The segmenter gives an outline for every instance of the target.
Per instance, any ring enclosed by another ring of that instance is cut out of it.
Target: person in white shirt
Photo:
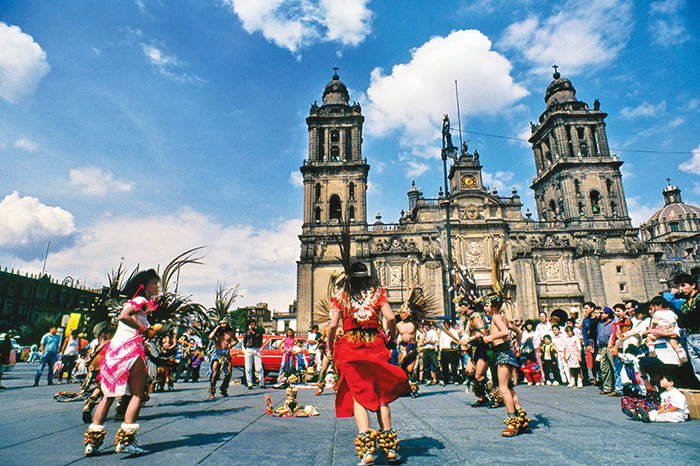
[[[661,379],[660,384],[665,391],[661,394],[661,401],[658,410],[653,410],[647,413],[641,407],[637,409],[637,414],[640,420],[644,422],[669,422],[674,423],[683,422],[687,420],[689,413],[687,401],[683,393],[675,388],[675,378],[667,374]]]
[[[552,341],[557,353],[557,363],[559,370],[562,383],[570,383],[571,381],[569,369],[565,356],[566,336],[561,331],[559,326],[557,325],[552,326]]]
[[[458,333],[453,324],[447,322],[440,334],[439,340],[440,358],[442,373],[442,379],[439,385],[444,386],[449,383],[451,378],[453,383],[459,384],[458,375],[459,350],[457,346],[459,339]]]
[[[426,330],[425,337],[422,343],[423,355],[423,365],[424,373],[423,377],[426,382],[426,385],[432,385],[437,384],[437,380],[440,375],[440,371],[437,354],[438,334],[431,322],[426,322],[425,327]]]

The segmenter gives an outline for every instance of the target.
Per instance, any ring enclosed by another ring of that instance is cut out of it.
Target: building
[[[297,330],[297,317],[296,302],[289,306],[288,312],[275,312],[272,317],[273,323],[273,333],[279,335],[284,335],[289,328],[296,332]]]
[[[245,309],[245,318],[248,323],[252,318],[256,321],[258,325],[264,327],[266,334],[273,330],[272,311],[268,308],[268,304],[260,302],[253,306],[247,306],[241,309]]]
[[[359,104],[351,104],[347,88],[336,73],[324,89],[322,106],[313,103],[307,122],[309,133],[309,155],[300,169],[304,180],[304,221],[300,237],[301,253],[297,269],[298,328],[303,331],[316,319],[315,305],[327,295],[330,275],[341,270],[334,235],[338,235],[341,219],[349,218],[353,240],[352,253],[371,267],[371,271],[387,290],[389,302],[398,309],[411,286],[421,286],[447,304],[448,275],[443,265],[441,244],[446,244],[446,203],[450,205],[451,242],[455,261],[467,265],[485,292],[491,288],[491,268],[495,250],[505,241],[505,267],[513,281],[514,306],[507,313],[532,318],[541,310],[581,308],[584,301],[611,304],[630,298],[645,300],[660,291],[654,257],[630,223],[620,172],[621,161],[609,151],[603,114],[596,99],[593,109],[576,99],[573,84],[556,73],[544,96],[546,108],[535,125],[531,123],[531,140],[536,169],[532,185],[537,208],[537,220],[523,210],[518,192],[502,195],[482,183],[482,156],[464,145],[449,169],[449,198],[426,198],[413,184],[408,191],[408,207],[396,224],[385,224],[378,215],[373,223],[367,222],[366,189],[370,167],[362,152],[362,132],[364,120]]]
[[[696,276],[700,275],[700,208],[683,202],[681,196],[681,191],[678,187],[670,185],[670,179],[668,179],[669,184],[662,192],[664,199],[664,206],[652,215],[647,222],[640,225],[640,233],[642,240],[648,244],[651,251],[657,255],[657,265],[662,282],[669,283],[677,273],[683,272],[692,274]]]
[[[62,316],[73,312],[78,308],[88,307],[89,302],[97,298],[101,292],[81,287],[75,287],[72,278],[68,277],[61,282],[56,281],[48,275],[39,276],[26,274],[22,275],[19,271],[0,270],[0,328],[15,328],[22,324],[28,324],[43,315],[48,315],[56,318],[56,323],[60,322]]]

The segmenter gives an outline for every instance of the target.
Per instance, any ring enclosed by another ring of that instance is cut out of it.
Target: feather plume
[[[317,303],[314,309],[314,313],[313,324],[321,324],[329,321],[331,313],[331,299],[336,289],[338,278],[339,280],[339,275],[334,271],[329,279],[327,295],[320,299]]]
[[[433,295],[424,291],[423,287],[420,284],[416,286],[412,286],[409,290],[408,297],[397,313],[403,321],[413,321],[421,324],[424,319],[434,317],[438,315],[438,310],[440,306],[439,300]]]
[[[175,257],[163,270],[161,278],[161,289],[164,294],[168,292],[170,281],[175,276],[182,266],[189,264],[203,264],[202,259],[205,257],[196,255],[205,246],[200,246],[186,251]]]
[[[235,287],[226,287],[225,283],[217,282],[214,306],[207,310],[207,324],[205,327],[210,331],[218,324],[225,321],[232,325],[234,319],[232,307],[237,297],[241,297],[239,290],[240,285],[236,285]]]

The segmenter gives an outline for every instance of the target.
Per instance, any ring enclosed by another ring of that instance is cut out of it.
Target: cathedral
[[[447,196],[427,199],[415,185],[408,190],[407,209],[396,224],[383,224],[378,216],[375,222],[367,222],[366,192],[370,166],[362,151],[362,134],[364,119],[359,103],[351,104],[347,87],[336,73],[323,92],[322,105],[312,104],[307,122],[309,134],[309,154],[300,169],[304,180],[304,212],[300,258],[297,264],[297,297],[298,329],[307,329],[317,318],[316,303],[327,297],[330,274],[342,271],[334,238],[346,218],[350,223],[354,256],[365,263],[387,291],[390,304],[398,309],[412,286],[421,286],[445,304],[445,315],[450,315],[449,276],[442,256],[449,230],[453,261],[467,266],[484,292],[491,291],[491,269],[496,250],[505,242],[504,267],[511,280],[512,306],[506,311],[509,316],[536,317],[540,310],[580,310],[585,300],[608,305],[628,299],[647,300],[661,290],[654,254],[632,226],[627,209],[620,168],[623,162],[609,150],[604,120],[606,116],[596,99],[592,108],[577,99],[573,84],[556,71],[544,97],[545,108],[537,123],[531,123],[531,142],[536,168],[531,184],[537,208],[537,219],[528,211],[523,215],[521,199],[516,190],[505,196],[483,184],[480,155],[464,146],[449,167]],[[446,211],[451,219],[447,230]]]

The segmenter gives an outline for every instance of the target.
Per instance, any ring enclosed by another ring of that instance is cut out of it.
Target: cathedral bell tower
[[[329,226],[338,225],[347,218],[351,223],[364,228],[366,224],[366,190],[369,167],[361,152],[363,118],[359,104],[349,105],[349,94],[346,86],[339,78],[337,71],[325,88],[323,95],[323,103],[320,107],[315,103],[311,106],[310,115],[306,120],[309,133],[309,154],[301,169],[304,181],[304,215],[303,234],[322,234]]]
[[[600,111],[600,104],[596,99],[592,111],[585,102],[575,99],[576,92],[570,81],[559,74],[555,67],[554,79],[547,88],[545,96],[546,109],[539,118],[539,124],[531,124],[532,134],[529,141],[532,145],[535,159],[536,173],[531,187],[534,191],[539,221],[559,221],[569,225],[587,225],[593,228],[631,228],[620,172],[621,161],[609,150],[604,120],[608,115]]]

